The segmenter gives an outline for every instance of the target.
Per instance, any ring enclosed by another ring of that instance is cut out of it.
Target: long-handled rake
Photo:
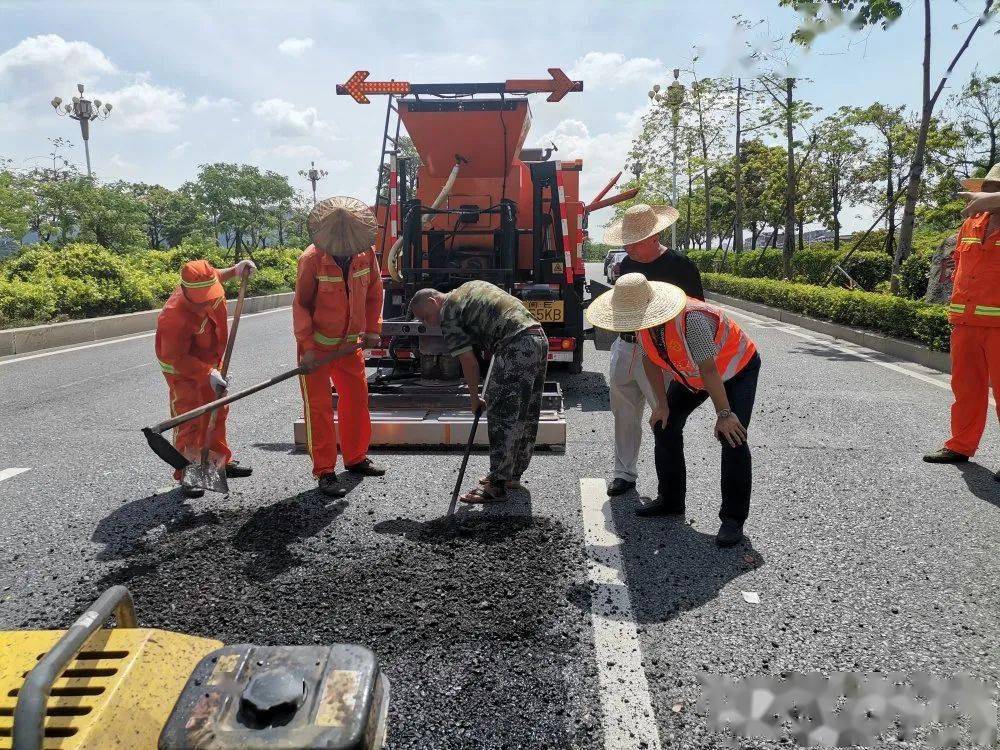
[[[483,410],[483,408],[480,404],[475,413],[473,423],[450,503],[447,516],[453,515],[456,509],[459,494],[475,439],[478,427]],[[496,360],[495,354],[491,359],[480,392],[484,398],[492,375],[494,364]]]

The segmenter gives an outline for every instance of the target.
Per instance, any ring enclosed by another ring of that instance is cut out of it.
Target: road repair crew
[[[760,363],[755,344],[719,306],[688,298],[680,287],[660,282],[650,282],[636,272],[620,277],[611,291],[593,300],[586,313],[588,320],[597,327],[614,331],[638,331],[643,350],[643,366],[656,398],[650,419],[654,434],[658,495],[656,501],[636,510],[640,516],[683,516],[685,511],[686,473],[682,434],[688,416],[709,397],[718,413],[714,431],[722,446],[722,504],[719,514],[721,525],[716,540],[721,547],[736,546],[743,538],[743,526],[749,511],[752,477],[750,451],[746,439],[756,393]]]
[[[228,323],[224,289],[221,283],[239,275],[252,273],[257,269],[252,261],[244,260],[229,268],[217,270],[206,260],[191,260],[182,267],[180,284],[167,301],[158,317],[155,338],[156,355],[168,385],[171,417],[186,412],[218,398],[228,386],[219,370],[228,340]],[[212,436],[206,436],[210,415],[184,423],[174,430],[174,447],[193,463],[199,461],[202,448],[208,443],[212,460],[225,467],[226,477],[246,477],[252,473],[251,467],[233,460],[226,438],[226,419],[228,407],[218,409]],[[203,489],[189,486],[181,482],[185,497],[196,498],[205,494]],[[174,474],[175,479],[182,480],[184,472],[177,470]]]
[[[458,358],[469,390],[473,414],[481,408],[486,408],[490,446],[490,473],[480,480],[480,485],[459,498],[466,503],[487,503],[503,501],[508,487],[517,486],[532,457],[536,438],[548,357],[548,340],[541,325],[519,300],[491,283],[473,279],[447,294],[433,289],[418,290],[411,300],[410,313],[428,325],[440,326],[448,352]],[[485,400],[480,396],[480,369],[475,350],[491,352],[495,361]]]
[[[656,401],[641,363],[641,349],[636,332],[622,332],[612,345],[609,378],[610,404],[614,422],[614,461],[613,478],[607,489],[607,495],[617,496],[634,489],[637,479],[637,466],[644,428],[643,415],[647,402],[651,409]],[[688,297],[704,300],[704,293],[699,270],[691,260],[661,244],[658,235],[677,221],[679,214],[672,206],[638,204],[628,208],[622,217],[608,226],[604,235],[604,244],[624,247],[628,256],[621,261],[619,275],[638,272],[648,280],[674,284],[684,290]]]
[[[300,376],[308,449],[321,493],[331,497],[343,497],[347,490],[339,485],[335,469],[338,456],[338,437],[346,471],[366,476],[382,476],[386,472],[367,457],[371,436],[371,424],[363,348],[379,346],[382,321],[383,289],[379,265],[372,247],[376,232],[376,217],[365,203],[352,197],[333,197],[316,204],[307,220],[312,243],[299,257],[293,307],[293,323],[300,364],[307,368],[307,374]],[[347,347],[355,348],[354,354],[323,363],[324,355]],[[334,426],[331,382],[338,395],[337,411],[339,430]]]
[[[955,400],[951,408],[951,436],[942,449],[924,456],[924,461],[931,463],[959,463],[968,461],[975,453],[985,428],[991,381],[995,398],[1000,402],[1000,206],[986,194],[1000,194],[1000,164],[996,164],[983,179],[967,179],[963,183],[970,201],[965,212],[968,216],[958,233],[949,317],[953,326],[951,338],[951,385]]]

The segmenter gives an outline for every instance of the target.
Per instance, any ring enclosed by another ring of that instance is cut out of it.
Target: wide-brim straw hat
[[[627,209],[621,218],[612,223],[606,228],[603,240],[604,244],[622,246],[637,243],[656,235],[677,221],[679,213],[675,208],[665,205],[651,205],[643,203],[634,205]]]
[[[334,256],[345,257],[356,255],[371,248],[375,240],[377,229],[376,217],[370,208],[362,201],[352,197],[336,196],[317,203],[312,210],[308,219],[308,229],[314,246],[320,250]]]
[[[685,292],[679,287],[669,283],[649,281],[640,273],[629,273],[620,277],[609,292],[605,292],[591,302],[585,313],[587,320],[595,327],[616,332],[637,331],[660,325],[674,318],[684,310],[687,298]]]
[[[984,178],[975,178],[965,179],[962,184],[965,190],[971,192],[982,192],[984,183],[987,182],[992,182],[1000,184],[1000,163],[992,166]],[[1000,188],[997,188],[989,192],[1000,192]]]

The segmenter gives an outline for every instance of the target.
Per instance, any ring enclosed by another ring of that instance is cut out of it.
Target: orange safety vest
[[[953,278],[953,290],[948,310],[950,323],[958,325],[970,325],[986,327],[1000,327],[1000,231],[986,237],[991,213],[983,213],[966,219],[959,233],[955,253],[955,270]]]
[[[712,304],[689,298],[682,313],[662,326],[663,340],[662,345],[651,329],[645,329],[639,332],[646,356],[660,368],[670,373],[672,378],[694,390],[706,390],[698,366],[693,359],[686,340],[686,313],[691,312],[700,312],[715,320],[717,332],[714,340],[719,351],[715,359],[716,366],[724,382],[729,380],[741,371],[750,361],[756,353],[756,346],[733,319],[726,315],[722,309]]]
[[[301,255],[299,261],[293,317],[296,336],[306,348],[331,348],[356,341],[362,333],[378,333],[381,329],[382,285],[379,267],[373,249],[352,256],[347,278],[334,258],[310,245]]]

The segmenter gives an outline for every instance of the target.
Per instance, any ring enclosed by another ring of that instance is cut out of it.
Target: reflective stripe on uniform
[[[332,276],[318,275],[316,277],[317,281],[321,282],[336,283],[343,282],[343,277]]]
[[[352,278],[355,278],[367,275],[370,273],[370,266],[365,268],[361,269],[352,273]]]
[[[1000,307],[996,307],[977,305],[974,309],[974,315],[996,316],[1000,316]]]
[[[187,281],[182,278],[181,281],[181,285],[188,288],[202,288],[211,286],[217,283],[217,279],[213,279],[202,281],[195,282],[191,281]]]
[[[981,244],[982,240],[978,238],[972,237],[964,237],[959,241],[963,244]]]
[[[175,375],[177,374],[175,368],[171,365],[161,360],[158,360],[161,370],[165,373]]]
[[[948,307],[949,312],[961,313],[965,313],[965,305],[961,304],[951,303]]]
[[[321,344],[328,346],[333,346],[343,343],[341,342],[351,343],[355,343],[360,340],[360,334],[353,334],[343,338],[338,337],[334,338],[327,337],[318,332],[314,332],[313,336],[314,340]]]

